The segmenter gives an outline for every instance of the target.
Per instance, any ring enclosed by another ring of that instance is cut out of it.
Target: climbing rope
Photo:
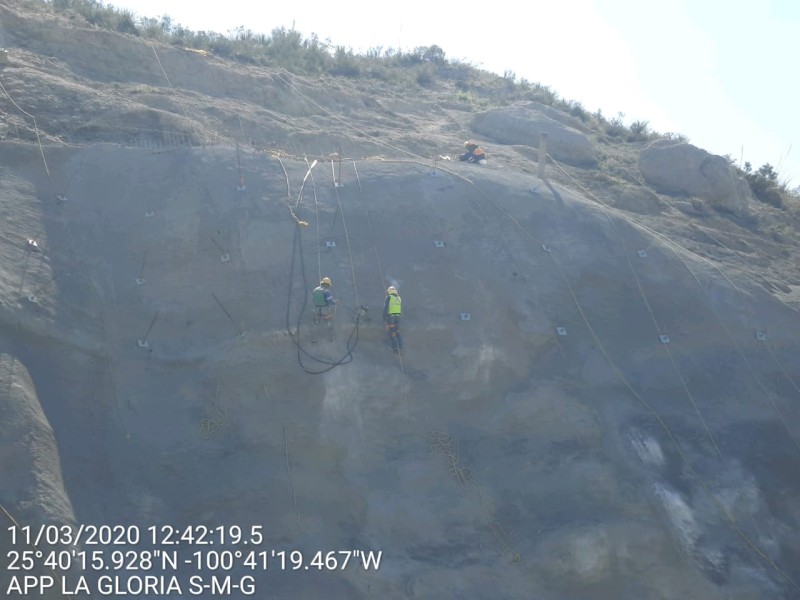
[[[341,365],[347,364],[353,360],[352,353],[358,342],[358,337],[361,314],[357,313],[355,323],[346,343],[344,355],[335,360],[329,360],[315,355],[306,350],[301,343],[301,327],[310,291],[307,280],[303,250],[301,228],[307,226],[307,222],[300,220],[297,214],[303,195],[304,188],[313,168],[317,164],[315,160],[308,169],[302,183],[294,209],[289,209],[295,221],[295,226],[290,264],[286,310],[286,327],[289,335],[296,347],[297,362],[306,373],[316,375],[325,373]],[[291,319],[291,311],[295,274],[299,263],[303,290],[303,301],[296,321],[293,325]],[[312,369],[303,362],[303,355],[318,364],[325,365],[325,368]]]
[[[377,247],[376,239],[371,217],[369,207],[369,203],[365,198],[355,159],[352,162],[361,200],[365,211],[370,235],[370,242],[374,251],[376,263],[378,269],[380,281],[382,286],[386,281],[384,277],[383,271]]]
[[[351,243],[344,213],[335,175],[332,172],[333,176],[334,189],[340,214],[341,214],[343,231],[344,232],[348,253],[355,299],[355,305],[357,309],[360,305],[358,291],[355,272]],[[333,161],[331,161],[331,166],[333,171]]]

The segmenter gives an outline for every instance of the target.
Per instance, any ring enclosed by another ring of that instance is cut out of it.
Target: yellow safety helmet
[[[387,294],[391,295],[393,294],[397,294],[397,291],[395,287],[394,286],[390,286],[387,290]]]
[[[320,285],[328,285],[328,286],[332,285],[332,282],[330,278],[329,277],[325,277],[320,281]]]

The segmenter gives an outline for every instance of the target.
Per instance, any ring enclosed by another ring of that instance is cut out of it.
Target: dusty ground
[[[165,47],[157,51],[172,88],[168,87],[151,48],[135,39],[41,24],[41,19],[0,6],[5,44],[17,48],[0,79],[19,107],[35,115],[44,145],[37,146],[31,120],[2,98],[6,138],[0,145],[0,364],[3,374],[0,502],[20,526],[44,523],[264,527],[263,549],[384,551],[380,569],[256,571],[257,598],[799,598],[800,426],[796,253],[792,223],[776,211],[756,207],[747,223],[717,213],[695,214],[690,200],[664,197],[647,206],[624,194],[639,185],[634,147],[602,147],[599,170],[549,169],[547,182],[535,177],[530,148],[494,147],[486,167],[443,161],[434,171],[430,157],[455,152],[472,113],[440,91],[416,99],[349,80],[316,81],[232,65]],[[331,276],[338,302],[332,340],[312,326],[306,299],[321,275]],[[389,283],[403,295],[405,350],[399,357],[390,351],[379,313]],[[239,563],[226,573],[239,577],[255,574]],[[192,568],[178,569],[185,596]],[[2,516],[4,557],[12,544]],[[1,583],[5,594],[14,571],[4,569]]]

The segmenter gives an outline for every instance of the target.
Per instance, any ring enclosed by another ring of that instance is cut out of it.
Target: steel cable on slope
[[[365,137],[374,141],[380,145],[391,148],[413,157],[416,160],[388,159],[390,160],[381,159],[381,162],[391,162],[420,164],[429,167],[429,163],[424,161],[423,157],[402,148],[392,145],[361,130],[326,109],[303,94],[282,77],[278,76],[282,81],[299,96],[318,108],[331,117],[346,125],[348,129],[358,132]],[[490,521],[491,528],[498,540],[505,549],[507,544],[504,545],[500,538],[501,533],[507,537],[500,524],[495,521]],[[441,170],[470,183],[472,183],[469,179],[452,170],[439,166]],[[401,372],[405,373],[402,358],[402,351],[398,351],[398,356]],[[406,399],[406,405],[410,416],[410,409],[408,409],[408,398],[407,384],[404,380]],[[480,490],[476,485],[481,503],[488,509]],[[519,556],[514,553],[512,561],[519,560]],[[380,269],[382,279],[382,269]],[[501,235],[504,235],[501,229]],[[299,221],[296,217],[295,221]]]
[[[41,155],[46,174],[50,185],[50,192],[52,197],[53,191],[53,183],[43,148],[43,144],[42,144],[39,130],[35,116],[21,108],[7,91],[2,82],[0,77],[0,87],[13,105],[15,107],[21,112],[33,120],[35,135],[36,133],[37,142]]]
[[[585,192],[587,196],[598,204],[613,212],[635,226],[655,235],[667,243],[675,255],[685,267],[705,295],[708,295],[696,274],[675,249],[675,247],[679,248],[702,260],[720,273],[744,303],[743,294],[721,269],[709,260],[674,242],[666,236],[641,223],[632,217],[602,201],[573,178],[555,161],[548,154],[548,157],[559,170]],[[790,438],[799,451],[800,449],[800,441],[792,431],[783,415],[750,361],[744,354],[735,340],[732,334],[722,319],[712,307],[709,308],[716,318],[734,348],[736,353],[746,366],[754,379],[769,402]],[[791,379],[779,363],[776,363],[783,372],[785,377],[791,381]]]
[[[360,198],[364,207],[371,238],[370,241],[374,251],[376,263],[379,273],[381,289],[385,288],[388,283],[384,277],[383,269],[381,263],[379,254],[372,220],[369,209],[369,202],[365,197],[364,192],[358,172],[355,161],[353,161],[354,170],[358,185]],[[408,420],[412,420],[409,397],[409,389],[403,362],[402,357],[402,350],[400,347],[397,352],[397,356],[400,370],[403,375],[403,397]],[[381,306],[381,311],[383,311],[383,306]]]
[[[592,327],[585,313],[579,303],[569,283],[563,270],[551,252],[551,259],[568,287],[573,301],[589,331],[609,364],[635,398],[653,413],[665,431],[692,474],[734,529],[745,541],[752,548],[795,587],[798,585],[776,565],[772,559],[758,548],[737,525],[735,520],[726,511],[724,506],[718,498],[713,494],[703,478],[697,472],[688,460],[671,431],[655,409],[651,406],[634,390],[621,371],[611,359]],[[514,222],[516,226],[535,239],[535,236],[526,231],[510,213],[501,209],[496,203],[471,180],[451,170],[442,168],[446,172],[465,181],[479,189],[488,202]],[[284,80],[287,86],[332,117],[342,122],[346,122],[306,97]],[[410,152],[385,143],[378,139],[361,132],[369,138],[382,145],[393,148],[409,155],[417,156]],[[395,159],[382,162],[419,162]],[[654,235],[663,236],[651,230]],[[351,129],[358,130],[347,124]],[[687,248],[683,250],[690,252]]]
[[[635,280],[640,293],[658,333],[662,333],[642,286],[616,223],[612,218],[608,210],[609,206],[598,198],[568,174],[556,161],[551,158],[553,164],[577,185],[590,197],[603,207],[602,210],[617,234],[618,239],[623,247],[627,262]],[[682,376],[670,351],[668,345],[664,344],[664,348],[682,385],[705,429],[713,445],[723,464],[727,464],[717,444],[707,426],[685,381]],[[714,265],[717,270],[737,293],[751,323],[755,327],[754,320],[750,308],[738,286],[731,280],[727,276],[722,269]],[[800,390],[772,352],[770,347],[766,346],[769,352],[783,374],[800,394]],[[685,261],[681,260],[682,264],[692,275],[702,292],[705,292],[694,272]],[[706,232],[706,235],[718,244],[730,251],[727,246]],[[738,254],[730,252],[746,266],[748,266]],[[732,337],[730,333],[723,327],[728,337]],[[778,416],[782,416],[775,405]],[[641,185],[641,181],[635,180]],[[691,222],[686,224],[692,226]],[[636,178],[629,172],[632,177]]]
[[[722,503],[710,489],[705,480],[694,468],[678,444],[677,440],[658,412],[637,393],[619,368],[613,361],[591,325],[576,296],[563,270],[551,252],[551,259],[568,288],[572,299],[581,317],[606,360],[631,394],[651,412],[665,431],[689,470],[729,523],[734,530],[760,557],[766,561],[792,585],[797,588],[797,584],[766,554],[750,540],[746,533],[738,525],[736,519],[729,514]],[[474,186],[489,203],[513,222],[518,229],[541,245],[541,241],[528,231],[509,213],[496,204],[482,189],[470,179],[451,170],[442,168],[442,170]],[[382,160],[382,162],[418,162],[398,159],[392,160]],[[664,236],[645,227],[655,235]],[[707,261],[704,257],[698,257]]]
[[[668,344],[662,344],[665,352],[669,360],[679,382],[691,404],[716,453],[724,464],[725,460],[715,438],[711,432],[704,417],[701,413],[696,401],[687,384],[677,364]],[[611,224],[616,234],[617,240],[623,248],[623,254],[636,284],[640,296],[654,325],[657,335],[661,335],[663,331],[658,322],[650,302],[647,297],[642,286],[641,281],[628,253],[628,251],[621,234],[615,222],[608,213],[604,213],[606,217]]]
[[[746,300],[743,293],[725,274],[719,267],[718,270],[729,284],[736,291],[747,314],[747,318],[754,330],[759,330],[749,303]],[[768,340],[764,339],[762,343],[784,377],[795,390],[800,395],[800,388],[774,353]],[[700,227],[702,233],[710,238],[715,243],[724,248],[745,267],[750,267],[740,255],[725,244],[709,233],[709,229]],[[800,309],[782,301],[783,305],[795,312],[800,312]],[[692,227],[693,223],[687,223]],[[749,236],[740,236],[743,237],[751,237]]]
[[[706,493],[718,508],[723,517],[727,520],[732,528],[745,542],[752,549],[795,587],[798,585],[784,572],[777,565],[774,561],[751,541],[745,532],[738,527],[736,519],[728,514],[723,504],[710,489],[706,482],[693,467],[678,444],[677,440],[672,432],[655,409],[651,406],[634,390],[621,371],[611,359],[592,327],[587,317],[570,286],[565,273],[551,253],[551,258],[560,274],[569,288],[571,297],[588,329],[607,361],[626,387],[636,399],[652,412],[661,426],[665,431],[678,452],[681,459]],[[534,239],[536,238],[526,231],[513,216],[496,205],[487,194],[478,188],[484,196],[494,207],[513,221],[518,228]],[[442,168],[442,170],[474,186],[478,187],[472,180],[448,169]],[[382,159],[381,162],[397,162],[425,164],[418,161]],[[662,237],[658,232],[650,231],[656,235]],[[686,251],[692,253],[688,249],[682,248]],[[704,257],[698,256],[702,259],[708,261]]]
[[[51,264],[54,257],[51,253],[51,241],[49,237],[45,238],[44,246],[41,246],[41,236],[45,234],[47,228],[45,224],[41,224],[35,234],[30,239],[37,245],[32,248],[31,242],[25,249],[26,255],[26,261],[19,290],[21,294],[27,272],[27,255],[38,254],[39,258],[39,264],[36,273],[41,276],[47,271],[46,266]],[[26,295],[29,301],[37,303],[40,297],[46,297],[43,292],[48,285],[58,286],[63,277],[61,273],[54,273],[51,268],[49,272],[49,279],[43,279],[38,285],[29,288],[32,295]],[[69,189],[70,183],[81,167],[75,165],[64,181],[61,189]],[[57,212],[60,216],[67,206],[62,195],[61,200],[57,194],[56,199]],[[52,195],[54,184],[50,183]]]
[[[51,199],[55,194],[53,182],[44,151],[38,126],[35,115],[24,110],[14,99],[9,93],[2,82],[2,78],[0,78],[0,88],[14,107],[33,121],[34,130],[48,182],[48,191]],[[29,238],[28,246],[25,251],[25,261],[22,274],[19,291],[21,294],[25,278],[27,274],[27,264],[29,256],[32,252],[38,251],[41,257],[39,268],[43,270],[44,259],[49,257],[49,238],[45,249],[37,246],[40,238],[46,227],[42,225],[33,237]],[[33,298],[37,297],[35,293],[31,292]]]
[[[666,424],[657,412],[640,396],[633,389],[624,377],[624,375],[610,358],[602,344],[599,344],[603,353],[605,358],[614,369],[618,376],[623,378],[624,382],[633,395],[648,409],[653,412],[677,449],[682,459],[698,482],[717,505],[721,512],[730,522],[732,518],[726,512],[724,507],[708,487],[705,482],[694,469],[678,445],[676,439]],[[766,560],[791,583],[797,588],[796,584],[766,555],[751,542],[744,532],[738,529],[738,532],[745,540],[760,556]],[[590,331],[596,342],[600,342],[598,338],[581,307],[577,302],[577,298],[572,290],[570,285],[570,294],[580,313],[582,318]],[[282,79],[286,85],[330,116],[339,120],[345,122],[316,103],[307,98],[284,79]],[[416,156],[412,153],[403,149],[387,144],[376,138],[365,134],[366,136],[382,145],[393,148],[409,155]],[[481,189],[481,191],[487,199],[494,207],[503,212],[515,222],[517,226],[524,230],[520,224],[509,214],[501,210]],[[448,169],[440,169],[471,184],[476,185],[470,179],[463,176]],[[563,278],[567,277],[552,254],[551,258]],[[420,164],[426,164],[419,161],[397,160],[386,160],[382,162],[420,162]],[[660,236],[657,231],[651,233]],[[735,528],[735,519],[731,526]],[[565,278],[565,281],[569,287],[568,281]],[[347,125],[352,129],[357,129]],[[686,251],[691,252],[684,248],[682,248]],[[705,260],[704,257],[699,257]]]
[[[125,433],[126,438],[130,439],[131,435],[123,416],[119,404],[118,389],[114,373],[114,364],[110,349],[110,342],[103,312],[103,305],[98,292],[92,284],[93,280],[87,266],[78,254],[74,236],[63,212],[61,213],[61,221],[70,241],[75,258],[83,272],[97,307],[101,335],[105,349],[104,359],[107,363],[108,372],[117,418]],[[20,107],[9,94],[0,81],[0,87],[15,107],[23,113],[33,119],[37,137],[37,141],[48,182],[50,196],[54,196],[54,186],[52,177],[48,166],[35,117]]]
[[[617,364],[613,360],[596,332],[578,299],[566,274],[552,251],[548,253],[553,264],[566,287],[572,301],[595,344],[617,377],[625,388],[656,420],[669,439],[688,471],[710,499],[729,526],[755,553],[778,573],[793,587],[800,590],[800,586],[763,550],[755,543],[739,525],[737,519],[729,513],[724,503],[711,489],[707,481],[694,467],[678,442],[677,438],[658,411],[637,392]],[[526,237],[530,238],[541,247],[542,241],[529,231],[510,213],[495,202],[490,196],[474,183],[470,182],[489,205],[493,207],[504,216]]]
[[[715,242],[736,256],[745,266],[749,266],[732,250],[728,246],[712,236],[707,232],[719,230],[693,222],[689,219],[683,219],[683,223],[689,228],[693,228],[701,231]],[[763,239],[753,235],[737,232],[729,231],[725,234],[746,240],[764,243]],[[642,188],[647,188],[647,186],[636,174],[632,172],[625,166],[621,166],[622,170],[629,175],[632,180]],[[773,239],[772,242],[782,248],[789,248],[794,249],[794,246],[779,242]],[[665,201],[669,208],[676,209],[671,203]],[[797,307],[789,306],[792,310],[800,311]]]
[[[372,135],[367,132],[355,127],[351,123],[325,108],[301,92],[294,86],[281,74],[277,74],[277,77],[290,89],[296,94],[314,106],[322,111],[327,115],[345,125],[347,128],[357,132],[361,135],[380,145],[393,149],[416,158],[420,157],[414,153],[384,141],[380,138]]]
[[[399,368],[402,374],[403,390],[403,400],[408,420],[412,425],[417,435],[425,439],[432,453],[442,456],[446,463],[448,470],[455,479],[459,486],[471,488],[476,493],[488,527],[510,562],[515,563],[521,560],[520,555],[511,547],[510,538],[500,522],[493,518],[494,511],[479,485],[471,476],[470,471],[459,464],[458,446],[454,437],[446,432],[435,430],[424,431],[418,424],[416,417],[412,415],[410,408],[410,393],[407,376],[404,366],[402,348],[397,353]],[[381,284],[386,285],[377,245],[376,238],[369,209],[369,202],[365,196],[355,161],[353,161],[354,170],[358,183],[359,191],[364,207]]]
[[[365,200],[364,193],[355,160],[352,161],[361,199],[364,207],[371,238],[371,244],[373,247],[381,284],[383,286],[387,283],[383,271],[377,247],[376,240],[369,208],[369,202]]]
[[[660,239],[670,246],[682,262],[684,262],[675,249],[681,250],[707,264],[724,278],[728,284],[742,296],[737,286],[730,280],[725,272],[716,264],[707,258],[676,242],[667,236],[653,229],[627,213],[601,200],[562,168],[563,167],[548,154],[547,157],[559,171],[563,174],[572,182],[587,194],[587,197],[594,202],[603,206],[621,218],[627,221],[637,228],[641,229]],[[779,299],[776,300],[794,312],[800,312],[800,309]],[[697,281],[697,277],[687,265],[687,269]],[[722,246],[728,248],[719,242]]]
[[[77,253],[76,249],[75,238],[63,212],[62,214],[62,224],[67,233],[77,261],[84,273],[98,308],[98,319],[104,346],[106,351],[104,357],[107,366],[109,379],[116,412],[119,422],[125,432],[126,439],[130,439],[131,434],[123,418],[119,405],[118,387],[114,373],[114,362],[111,355],[108,334],[103,313],[102,302],[96,289],[91,283],[92,279],[89,273],[89,269]],[[53,179],[45,156],[44,149],[35,116],[21,108],[11,96],[0,80],[0,87],[11,102],[18,110],[32,119],[37,142],[47,178],[50,197],[54,196]],[[4,506],[0,505],[3,513],[16,529],[21,529],[19,524]],[[62,594],[68,598],[72,598],[71,594],[66,592]],[[51,565],[50,570],[55,574],[56,570]],[[39,551],[34,544],[34,550]]]
[[[109,345],[107,329],[102,309],[102,303],[94,287],[90,285],[96,302],[99,307],[100,316],[99,321],[103,337],[107,350],[107,359],[109,367],[109,374],[118,418],[128,438],[132,437],[127,426],[120,410],[118,398],[117,386],[115,381],[113,360],[108,349]],[[221,374],[217,382],[214,404],[212,408],[218,420],[210,419],[202,419],[198,425],[198,435],[205,438],[212,437],[216,428],[225,422],[227,418],[225,411],[219,408],[218,403],[220,392]],[[54,193],[54,186],[44,152],[35,116],[22,109],[13,99],[0,81],[0,87],[15,107],[33,120],[35,133],[50,187],[51,197]],[[153,45],[151,47],[162,73],[171,89],[175,90]],[[63,213],[62,216],[62,223],[69,237],[74,250],[76,248],[75,239]],[[76,252],[76,259],[84,271],[88,282],[92,281],[88,269]],[[180,103],[181,109],[196,135],[197,131],[184,106]],[[235,344],[230,346],[223,359],[225,361],[234,348]]]
[[[173,92],[176,91],[167,74],[164,68],[159,56],[153,43],[151,43],[151,48],[154,54],[163,75],[164,75],[165,79]],[[176,99],[177,99],[182,112],[192,128],[193,132],[196,134],[198,133],[193,121],[190,119],[182,101],[180,100],[178,95],[176,94]]]
[[[728,461],[723,455],[713,435],[709,429],[704,418],[701,414],[696,402],[689,389],[667,344],[664,344],[664,350],[669,358],[673,368],[682,386],[705,430],[718,456],[730,474],[732,470]],[[658,334],[662,332],[640,280],[618,226],[608,210],[603,210],[603,213],[611,224],[614,229],[618,240],[623,249],[623,253],[633,276],[642,299],[649,313]],[[749,307],[745,301],[744,296],[736,285],[726,277],[726,279],[738,293],[744,307],[750,314]],[[761,532],[754,516],[750,514],[750,518],[757,535],[761,538]],[[728,248],[709,234],[705,234],[726,249]],[[588,190],[581,186],[588,196],[595,196]],[[604,207],[608,206],[598,198],[594,199]],[[640,185],[644,185],[636,179],[633,174],[627,171]],[[685,267],[691,271],[687,265],[683,263]],[[554,160],[553,163],[560,167]],[[693,223],[687,223],[690,227]],[[736,257],[741,259],[737,254]]]
[[[335,193],[340,214],[348,252],[354,292],[356,311],[360,306],[358,291],[356,280],[350,237],[348,231],[344,212],[335,175],[333,172],[333,161],[331,161],[332,173]]]
[[[700,410],[698,405],[685,380],[667,343],[662,345],[679,382],[691,404],[697,417],[702,425],[715,452],[729,473],[733,473],[730,464],[723,454],[716,440]],[[635,267],[631,260],[629,252],[622,235],[616,222],[607,211],[602,211],[610,223],[622,248],[627,264],[636,284],[640,296],[654,325],[657,335],[661,334],[662,330],[655,315],[655,313],[642,285],[641,280]],[[754,516],[748,512],[756,533],[760,537],[761,533]]]
[[[620,369],[611,359],[591,325],[576,296],[562,268],[551,253],[551,259],[565,282],[568,288],[573,301],[589,331],[609,364],[630,392],[649,410],[653,413],[673,443],[682,459],[703,489],[715,503],[731,525],[746,542],[750,546],[777,571],[781,573],[793,586],[797,587],[794,581],[778,567],[770,557],[762,552],[747,536],[738,526],[732,516],[727,513],[724,506],[712,492],[704,480],[689,462],[671,431],[655,409],[646,402],[632,387]],[[445,168],[441,169],[475,186],[483,195],[489,203],[512,220],[524,232],[531,236],[512,215],[502,209],[484,192],[472,180]],[[286,85],[330,116],[348,125],[349,128],[360,131],[332,113],[306,97],[287,82],[283,80]],[[365,133],[361,132],[369,138],[384,146],[390,147],[413,156],[418,156],[413,153],[386,143]],[[418,162],[395,159],[384,162]],[[656,232],[651,232],[657,235],[661,236]]]
[[[314,209],[316,225],[317,258],[318,270],[317,281],[322,281],[321,254],[321,246],[322,240],[320,232],[320,217],[316,185],[312,187],[314,203]],[[306,166],[310,169],[310,165],[306,158]],[[313,184],[313,172],[311,176]]]

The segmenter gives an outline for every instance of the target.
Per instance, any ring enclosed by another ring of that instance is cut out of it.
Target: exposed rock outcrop
[[[544,110],[531,103],[527,105],[518,105],[488,110],[475,116],[471,125],[472,130],[487,138],[503,144],[516,145],[538,146],[540,134],[545,132],[548,136],[548,153],[557,160],[576,166],[591,166],[596,164],[595,153],[591,142],[588,137],[579,131],[579,121],[564,114],[558,121]],[[575,121],[574,126],[567,124],[565,120]]]
[[[0,503],[28,525],[43,523],[72,524],[75,519],[72,506],[64,486],[58,449],[52,428],[45,415],[37,397],[34,385],[26,368],[17,358],[8,354],[0,354],[0,379],[3,383],[0,389],[0,464],[2,468],[2,477],[0,481]]]
[[[640,169],[647,182],[663,193],[685,195],[698,197],[714,208],[741,216],[746,215],[749,211],[752,195],[746,182],[737,175],[729,163],[722,157],[707,152],[690,144],[666,140],[658,140],[643,150],[640,155]]]

